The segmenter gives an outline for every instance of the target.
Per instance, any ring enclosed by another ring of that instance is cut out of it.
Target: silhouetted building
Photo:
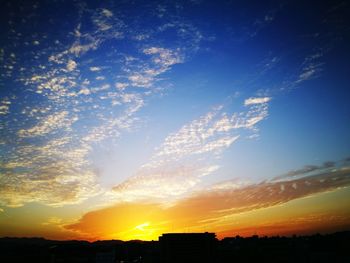
[[[215,256],[216,246],[217,240],[214,233],[209,233],[172,233],[164,234],[159,237],[161,254],[161,260],[163,263],[194,262],[214,262]]]

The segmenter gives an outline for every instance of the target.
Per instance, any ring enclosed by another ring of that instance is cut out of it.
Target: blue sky
[[[0,159],[0,216],[11,207],[22,209],[33,204],[54,207],[84,204],[87,209],[125,202],[154,201],[169,205],[198,192],[217,187],[230,187],[234,189],[275,179],[282,175],[301,170],[306,177],[318,172],[339,172],[348,169],[350,152],[349,61],[349,23],[346,15],[349,5],[344,1],[328,1],[304,3],[299,1],[217,1],[58,1],[54,2],[36,1],[10,2],[3,3],[0,51],[1,70],[0,77]]]

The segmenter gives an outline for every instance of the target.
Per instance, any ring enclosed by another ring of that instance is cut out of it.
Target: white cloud
[[[201,182],[203,177],[213,174],[220,167],[216,163],[217,159],[222,155],[224,150],[230,147],[241,135],[242,129],[257,132],[256,124],[267,117],[267,99],[248,104],[251,107],[245,112],[237,113],[229,115],[223,111],[224,107],[217,107],[206,114],[184,126],[176,132],[166,137],[164,141],[147,163],[142,166],[134,176],[122,183],[114,187],[114,197],[118,200],[152,199],[152,198],[169,201],[170,200],[184,195],[195,188]]]
[[[308,80],[312,79],[316,74],[319,70],[315,68],[311,67],[311,68],[304,69],[304,71],[300,74],[298,79],[297,82],[298,83]]]
[[[128,74],[128,78],[131,86],[149,88],[153,86],[156,82],[159,75],[169,70],[173,65],[184,62],[178,50],[172,50],[159,47],[152,47],[141,50],[144,54],[152,56],[150,63],[149,61],[143,64],[139,62],[134,67],[138,69],[127,69]],[[131,62],[135,59],[127,61]]]
[[[89,89],[85,87],[86,88],[82,88],[79,92],[78,94],[82,94],[87,95],[91,94],[90,90]]]
[[[99,67],[90,67],[90,71],[94,72],[99,71],[102,69]]]
[[[0,100],[0,115],[4,115],[9,113],[9,110],[11,102],[8,98],[4,98],[1,102]]]
[[[323,56],[323,51],[319,51],[310,55],[305,58],[302,64],[302,69],[300,73],[295,82],[295,84],[298,84],[305,81],[318,77],[319,74],[322,70],[323,63],[319,61]]]
[[[116,88],[120,90],[124,90],[127,86],[128,88],[128,84],[126,83],[117,82],[115,85]]]
[[[89,51],[90,50],[95,50],[99,46],[100,42],[99,40],[92,40],[90,43],[86,44],[81,44],[78,42],[76,42],[72,45],[68,51],[73,54],[77,56],[81,55]]]
[[[178,51],[157,47],[153,47],[145,49],[144,48],[143,52],[148,55],[153,55],[153,62],[158,65],[160,65],[162,70],[166,70],[169,67],[175,64],[181,63],[182,59]]]
[[[106,9],[102,9],[102,14],[107,17],[112,17],[113,15],[113,14],[110,10]]]
[[[42,146],[30,144],[17,147],[16,155],[5,163],[1,164],[1,168],[4,176],[11,179],[5,180],[0,176],[1,183],[0,194],[1,198],[0,203],[9,206],[16,207],[28,202],[39,202],[53,206],[61,206],[67,204],[79,203],[87,198],[95,195],[99,192],[99,188],[96,182],[96,177],[89,164],[86,159],[90,149],[88,145],[83,145],[74,148],[71,137],[61,137],[57,139],[50,140]]]
[[[63,111],[61,112],[60,112],[49,115],[41,121],[32,127],[27,129],[23,129],[19,130],[18,135],[21,137],[31,137],[42,136],[47,134],[55,130],[60,129],[66,129],[70,128],[71,124],[75,122],[77,120],[76,117],[70,118],[67,111]]]
[[[215,165],[205,165],[201,166],[187,165],[180,165],[173,167],[162,166],[148,170],[147,169],[141,170],[133,177],[113,188],[114,192],[111,196],[119,201],[152,200],[156,199],[159,201],[166,200],[167,203],[171,202],[173,198],[175,199],[185,194],[200,182],[200,178],[210,174],[217,170],[219,167]]]
[[[132,86],[141,87],[150,87],[153,83],[154,79],[150,74],[146,74],[134,73],[134,74],[129,76],[128,78],[131,83]]]
[[[72,71],[77,67],[77,63],[73,60],[69,60],[66,67],[68,71]]]
[[[272,99],[269,97],[254,97],[256,98],[251,97],[253,98],[249,98],[244,101],[244,105],[246,106],[256,104],[260,104],[269,102]]]

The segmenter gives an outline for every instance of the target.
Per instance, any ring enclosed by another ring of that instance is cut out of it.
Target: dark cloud
[[[337,163],[338,162],[330,161],[326,161],[321,165],[305,165],[303,168],[290,171],[285,174],[278,176],[272,179],[273,180],[278,180],[290,177],[298,177],[310,175],[310,173],[319,173],[326,170],[327,169],[331,168],[336,167]]]
[[[316,170],[320,168],[319,167],[314,165],[307,165],[303,167],[303,168],[296,170],[291,171],[287,173],[287,176],[294,176],[303,174],[311,172]]]
[[[326,168],[330,168],[335,167],[336,163],[333,161],[327,161],[323,163],[323,167]]]

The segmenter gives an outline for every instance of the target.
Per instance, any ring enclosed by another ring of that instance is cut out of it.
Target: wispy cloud
[[[298,169],[290,171],[287,173],[274,178],[271,180],[283,180],[287,179],[291,177],[295,178],[296,177],[303,177],[311,175],[317,173],[323,172],[327,172],[333,169],[335,169],[337,163],[332,161],[327,161],[322,164],[324,165],[307,165],[300,169]]]
[[[48,221],[43,222],[42,225],[61,225],[62,223],[62,219],[57,217],[50,217],[46,220]]]
[[[305,58],[302,64],[302,69],[296,81],[296,84],[315,78],[317,78],[322,70],[323,64],[320,60],[323,56],[323,52],[319,51],[310,55]]]
[[[68,62],[66,67],[68,71],[72,71],[77,67],[77,63],[73,60],[70,59]]]
[[[4,98],[1,102],[0,100],[0,115],[4,115],[10,112],[9,111],[9,110],[11,102],[8,98]]]
[[[133,70],[130,72],[130,68],[125,69],[128,73],[128,78],[131,86],[150,88],[157,80],[157,76],[169,70],[172,65],[178,64],[183,62],[180,51],[178,50],[172,50],[160,47],[151,47],[142,50],[142,53],[151,56],[152,63],[143,64],[140,69],[139,65],[137,70]],[[135,65],[131,64],[133,67]]]
[[[109,10],[105,8],[101,9],[101,13],[105,16],[108,17],[112,17],[113,15],[112,11]]]
[[[174,231],[182,231],[185,229],[210,229],[212,231],[237,229],[236,220],[231,220],[236,215],[244,215],[245,212],[271,207],[293,200],[304,197],[335,190],[339,188],[350,186],[350,167],[337,167],[331,171],[321,172],[302,178],[276,182],[266,181],[258,183],[247,183],[240,184],[235,180],[229,186],[229,182],[224,182],[225,187],[216,187],[212,186],[205,190],[199,191],[174,203],[170,206],[164,206],[158,203],[141,203],[137,202],[125,203],[119,203],[114,206],[91,212],[84,215],[78,222],[66,226],[67,229],[84,233],[87,235],[100,235],[110,237],[110,229],[105,229],[102,225],[110,225],[109,220],[113,221],[115,226],[119,226],[118,222],[128,216],[128,210],[139,215],[126,225],[123,224],[124,229],[115,228],[113,232],[114,238],[125,238],[123,235],[125,229],[134,228],[138,225],[147,222],[150,229],[154,229],[158,235],[164,231],[169,231],[170,227]],[[165,222],[162,227],[156,226],[156,222]],[[104,222],[96,228],[95,222]],[[259,221],[253,223],[259,225]],[[244,228],[240,230],[244,233]],[[291,231],[296,230],[292,227]]]
[[[304,178],[275,182],[270,182],[268,181],[255,184],[246,185],[235,189],[213,190],[208,190],[193,196],[184,201],[185,204],[191,203],[191,207],[202,207],[204,206],[210,210],[214,210],[219,214],[239,213],[244,211],[248,211],[265,207],[273,206],[278,204],[287,202],[294,199],[326,191],[334,190],[340,187],[345,187],[349,185],[350,181],[349,177],[350,171],[349,167],[335,169],[324,173],[318,173]]]
[[[244,105],[246,106],[256,104],[260,104],[269,102],[272,99],[269,97],[261,97],[257,98],[249,98],[245,100]]]
[[[49,115],[36,125],[28,129],[23,129],[19,130],[18,135],[21,137],[33,137],[45,135],[55,130],[60,129],[69,129],[74,122],[78,120],[78,119],[79,118],[75,117],[68,118],[68,112],[66,111],[61,111],[63,112],[58,112],[51,115]]]
[[[115,200],[137,200],[148,199],[167,200],[168,203],[171,198],[178,198],[196,188],[205,176],[211,175],[221,167],[216,162],[221,156],[224,150],[230,147],[240,136],[243,130],[248,130],[254,133],[258,131],[255,125],[267,117],[268,99],[263,99],[258,102],[247,104],[247,111],[228,115],[222,106],[216,108],[206,114],[184,126],[178,131],[167,136],[162,144],[151,158],[148,163],[144,164],[134,176],[122,183],[114,187],[114,195]]]
[[[97,72],[95,71],[99,71],[102,69],[99,67],[90,67],[90,71]]]

